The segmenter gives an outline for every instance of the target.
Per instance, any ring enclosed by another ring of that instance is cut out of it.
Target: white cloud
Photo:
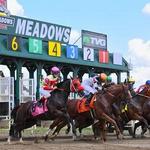
[[[19,3],[17,0],[7,0],[7,5],[8,9],[12,15],[15,15],[24,16],[24,10],[22,5],[20,4]]]
[[[144,83],[145,83],[146,80],[150,79],[150,41],[143,41],[145,40],[138,38],[137,38],[130,40],[128,43],[128,49],[127,56],[128,60],[131,60],[131,62],[133,65],[133,70],[131,72],[131,76],[133,76],[134,77],[136,81],[136,85],[138,86]]]
[[[150,15],[150,3],[147,3],[142,10],[143,13],[148,14]]]

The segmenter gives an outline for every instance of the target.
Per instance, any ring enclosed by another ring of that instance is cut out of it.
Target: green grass
[[[35,127],[37,128],[33,127],[32,128],[26,129],[23,131],[23,136],[31,136],[35,135],[33,136],[44,136],[47,131],[48,131],[48,127]],[[91,128],[90,127],[88,128],[84,128],[82,131],[83,134],[86,135],[92,135],[93,133]],[[7,129],[5,128],[1,128],[0,131],[0,137],[2,135],[6,135],[7,136],[9,131],[8,127]],[[65,133],[66,127],[65,127],[63,128],[62,128],[59,134],[60,135],[67,135]],[[71,131],[69,134],[70,135],[72,135]],[[77,128],[77,132],[78,134],[78,130]],[[33,131],[33,135],[32,135],[32,131]]]

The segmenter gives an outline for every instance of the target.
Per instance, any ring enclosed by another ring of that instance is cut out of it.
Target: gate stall
[[[3,119],[9,120],[10,118],[11,111],[14,107],[14,78],[12,77],[0,77],[0,118]]]
[[[20,94],[20,103],[24,103],[28,101],[32,101],[36,99],[35,88],[34,79],[20,79],[20,89],[19,87],[20,91],[19,90]]]

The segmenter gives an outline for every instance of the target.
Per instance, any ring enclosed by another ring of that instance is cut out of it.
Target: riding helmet
[[[57,67],[55,66],[51,68],[51,73],[54,74],[59,74],[60,73],[60,69]]]
[[[150,80],[147,80],[146,83],[146,85],[150,85]]]
[[[112,77],[111,76],[107,76],[107,81],[110,82],[112,81]]]
[[[107,79],[107,75],[105,73],[101,73],[100,76],[100,80],[102,81],[106,81]]]

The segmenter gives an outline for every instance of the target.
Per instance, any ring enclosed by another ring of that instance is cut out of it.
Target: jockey
[[[88,107],[89,105],[91,100],[93,96],[97,91],[98,89],[98,84],[99,86],[99,90],[100,88],[102,89],[101,85],[103,81],[104,83],[107,77],[108,76],[104,73],[102,73],[96,76],[92,77],[91,77],[87,79],[84,80],[81,85],[83,86],[84,90],[84,96],[87,97],[86,103],[85,103]]]
[[[129,85],[129,90],[132,91],[134,90],[133,85],[134,87],[135,81],[135,79],[131,77],[129,77],[127,81]]]
[[[57,86],[56,86],[59,81],[60,83],[60,69],[59,68],[55,66],[56,67],[52,67],[51,70],[51,74],[47,76],[47,77],[43,79],[42,83],[42,87],[40,89],[40,93],[43,98],[48,98],[50,96],[50,92],[57,88]]]
[[[104,88],[106,88],[110,86],[115,84],[116,83],[112,82],[112,77],[111,76],[107,76],[105,84],[101,87]]]
[[[150,89],[150,80],[147,80],[144,85],[141,85],[136,92],[136,93],[140,93],[141,91]]]

